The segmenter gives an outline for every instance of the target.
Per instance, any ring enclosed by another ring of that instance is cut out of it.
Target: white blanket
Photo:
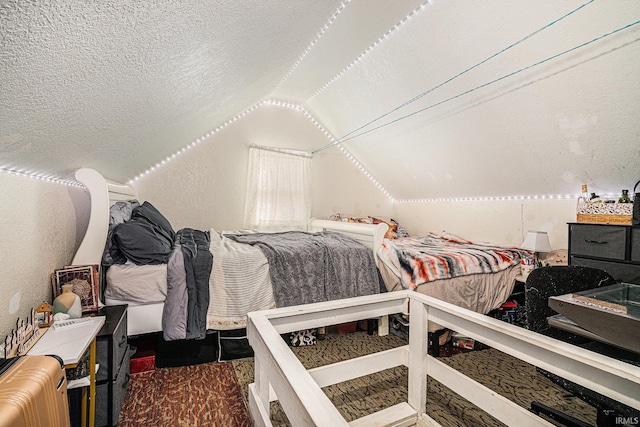
[[[275,304],[267,259],[259,248],[239,243],[225,237],[224,234],[211,229],[211,237],[210,250],[213,255],[213,264],[210,279],[210,300],[207,315],[207,329],[226,330],[242,328],[246,326],[246,314],[251,311],[275,308]]]

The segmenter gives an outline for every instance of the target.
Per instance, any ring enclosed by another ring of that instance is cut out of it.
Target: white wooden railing
[[[437,380],[507,425],[528,426],[552,425],[534,414],[467,377],[427,354],[427,322],[432,321],[470,337],[510,355],[560,376],[634,408],[640,409],[640,368],[429,297],[412,291],[402,291],[335,301],[249,313],[247,327],[249,341],[255,353],[255,382],[249,385],[249,407],[256,426],[270,426],[269,401],[278,400],[293,426],[434,426],[439,424],[425,414],[427,396],[427,376]],[[409,345],[309,370],[305,369],[281,337],[282,333],[407,312],[411,305]],[[408,367],[408,401],[348,423],[320,388],[402,365]]]

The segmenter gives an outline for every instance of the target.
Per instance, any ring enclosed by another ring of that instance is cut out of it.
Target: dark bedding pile
[[[206,315],[209,303],[209,280],[212,264],[212,255],[209,249],[209,233],[189,228],[181,229],[176,233],[167,219],[150,202],[144,202],[141,206],[137,200],[116,202],[111,209],[110,223],[108,237],[103,258],[103,265],[131,263],[138,265],[152,265],[167,264],[167,296],[165,302],[162,323],[165,340],[192,339],[203,339],[206,335]]]
[[[137,265],[152,265],[163,264],[167,262],[171,253],[176,234],[168,220],[149,202],[144,202],[141,206],[136,200],[124,202],[116,202],[116,209],[111,210],[110,226],[111,238],[107,240],[108,254],[112,261],[106,264],[123,264],[129,261]]]

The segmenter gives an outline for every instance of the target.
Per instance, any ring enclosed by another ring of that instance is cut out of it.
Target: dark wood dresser
[[[617,280],[630,283],[640,284],[640,227],[635,227],[628,225],[598,224],[582,223],[569,223],[569,237],[568,248],[570,265],[591,267],[606,271]]]

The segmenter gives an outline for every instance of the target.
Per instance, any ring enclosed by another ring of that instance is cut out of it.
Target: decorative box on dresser
[[[617,280],[630,283],[640,284],[640,227],[635,227],[628,225],[577,223],[569,223],[569,241],[568,248],[570,265],[591,267],[606,271]]]
[[[129,369],[130,357],[127,339],[127,306],[122,304],[117,306],[107,306],[100,309],[99,314],[106,316],[106,322],[97,337],[97,361],[99,365],[99,369],[96,375],[96,418],[95,423],[96,427],[111,426],[116,426],[123,405],[129,382]]]

